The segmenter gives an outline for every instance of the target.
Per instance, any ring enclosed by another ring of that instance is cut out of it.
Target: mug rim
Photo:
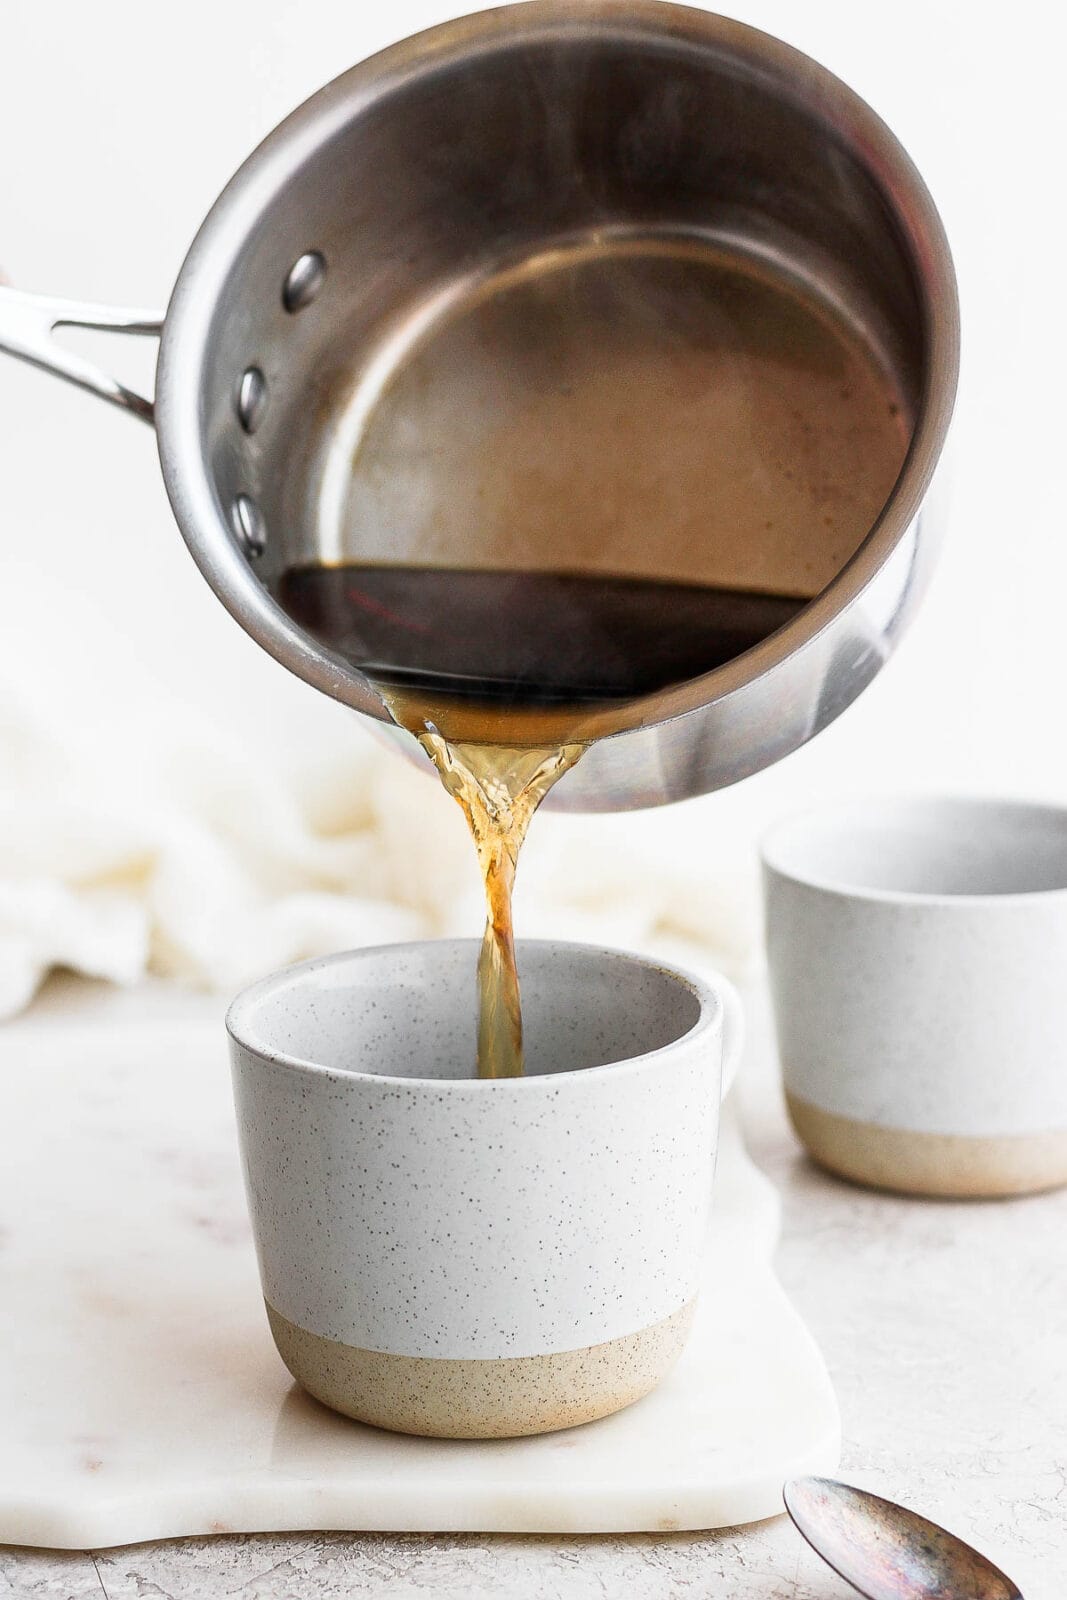
[[[245,1015],[258,1003],[285,985],[318,971],[395,951],[413,952],[431,949],[468,947],[474,960],[482,942],[478,938],[444,938],[384,942],[314,957],[277,969],[247,986],[234,997],[226,1010],[225,1025],[229,1039],[256,1059],[298,1074],[307,1074],[335,1081],[353,1081],[436,1090],[442,1093],[522,1090],[551,1089],[568,1080],[585,1082],[620,1072],[634,1074],[716,1029],[724,1036],[726,1007],[714,983],[685,967],[617,947],[554,939],[517,939],[516,945],[520,960],[523,950],[540,949],[620,959],[633,966],[660,973],[687,990],[698,1002],[698,1015],[691,1027],[674,1039],[642,1054],[595,1066],[504,1078],[447,1078],[397,1075],[326,1066],[289,1051],[269,1049],[251,1038]]]
[[[1009,795],[988,795],[933,791],[928,793],[895,792],[854,795],[812,805],[778,820],[764,833],[760,842],[760,858],[764,870],[801,887],[849,901],[876,903],[905,907],[967,910],[1050,902],[1067,896],[1067,864],[1062,884],[1000,892],[897,889],[882,887],[806,869],[795,860],[786,860],[791,835],[804,834],[813,825],[840,816],[843,822],[864,810],[928,816],[951,809],[986,818],[1009,813],[1013,821],[1042,817],[1063,827],[1067,844],[1067,807],[1052,802]]]

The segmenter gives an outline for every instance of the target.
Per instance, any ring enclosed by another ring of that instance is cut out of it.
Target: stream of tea
[[[550,253],[529,268],[478,285],[424,332],[365,409],[333,538],[336,562],[292,562],[270,581],[274,596],[300,628],[370,678],[397,723],[416,737],[467,818],[486,889],[487,921],[479,966],[478,1073],[497,1078],[523,1072],[523,1041],[510,900],[520,851],[536,807],[611,719],[603,714],[730,662],[789,622],[840,570],[873,526],[904,461],[910,431],[906,404],[863,339],[828,306],[764,263],[711,244],[654,240],[605,241]]]
[[[546,748],[449,742],[432,726],[415,735],[435,766],[446,790],[460,805],[469,825],[485,887],[487,916],[477,971],[479,1002],[477,1065],[479,1077],[497,1078],[521,1075],[524,1069],[522,1017],[512,911],[512,898],[518,859],[531,819],[549,790],[579,759],[585,747],[581,742]],[[393,714],[410,732],[415,730],[392,705]]]

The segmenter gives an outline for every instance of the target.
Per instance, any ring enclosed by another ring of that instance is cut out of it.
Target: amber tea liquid
[[[523,1069],[521,1010],[512,914],[512,894],[518,859],[533,814],[551,788],[581,757],[589,711],[630,701],[728,661],[790,619],[805,603],[797,598],[739,593],[699,586],[580,574],[440,571],[415,568],[307,567],[286,572],[276,591],[287,612],[319,640],[354,662],[375,682],[394,720],[417,738],[468,821],[484,883],[488,915],[479,962],[478,1075],[485,1077],[519,1076]],[[572,737],[560,743],[560,719],[570,722]],[[470,729],[495,735],[492,741],[461,736]],[[543,726],[555,729],[551,742],[544,742]]]
[[[271,581],[274,595],[299,626],[372,679],[398,722],[418,738],[468,819],[485,883],[489,915],[480,966],[479,1072],[490,1077],[522,1072],[521,1022],[510,905],[517,858],[534,810],[605,722],[604,712],[720,667],[784,626],[835,576],[870,531],[898,476],[910,436],[908,406],[869,347],[827,304],[767,264],[708,241],[629,238],[578,241],[483,278],[434,317],[362,404],[347,478],[334,472],[336,563],[290,566]]]
[[[479,1017],[477,1043],[478,1076],[496,1078],[523,1074],[523,1040],[520,993],[512,914],[512,896],[519,853],[535,810],[554,783],[578,760],[584,747],[580,742],[551,747],[451,743],[432,728],[417,735],[446,788],[463,810],[472,834],[486,893],[487,920],[478,962]],[[403,726],[408,706],[387,694],[387,703]]]

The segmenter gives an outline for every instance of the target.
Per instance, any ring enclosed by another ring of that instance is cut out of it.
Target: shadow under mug
[[[768,958],[783,1077],[789,1111],[798,1135],[816,1160],[838,1174],[878,1187],[920,1194],[973,1197],[1026,1193],[1067,1181],[1067,810],[1038,804],[980,799],[856,799],[829,805],[777,825],[763,847]]]
[[[735,990],[624,952],[556,942],[519,941],[528,1073],[520,1079],[476,1079],[476,941],[443,940],[365,949],[304,963],[259,981],[234,1001],[227,1018],[242,1161],[268,1316],[277,1348],[295,1379],[317,1399],[356,1419],[399,1431],[447,1437],[500,1437],[552,1431],[618,1411],[652,1389],[676,1361],[691,1324],[704,1256],[721,1098],[741,1052],[742,1016]]]

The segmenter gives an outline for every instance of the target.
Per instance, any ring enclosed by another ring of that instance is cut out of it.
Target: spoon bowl
[[[938,1525],[901,1506],[844,1483],[820,1477],[804,1477],[789,1481],[784,1488],[785,1507],[799,1532],[831,1568],[869,1600],[1024,1600],[1019,1589],[1007,1576],[976,1550]]]

